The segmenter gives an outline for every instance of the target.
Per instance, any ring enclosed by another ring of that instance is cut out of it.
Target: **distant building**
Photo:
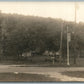
[[[43,54],[43,55],[48,56],[49,56],[49,51],[47,49]]]
[[[21,56],[26,57],[30,57],[31,56],[31,52],[25,52],[21,54],[23,55]]]

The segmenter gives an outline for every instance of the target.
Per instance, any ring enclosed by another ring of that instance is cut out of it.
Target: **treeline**
[[[69,31],[71,34],[70,51],[73,52],[74,47],[74,43],[75,43],[77,51],[82,50],[84,49],[84,23],[79,23],[75,25],[75,23],[73,22],[67,22],[60,19],[46,18],[31,16],[27,16],[15,14],[5,14],[1,13],[0,16],[0,47],[3,53],[3,56],[18,56],[25,52],[30,51],[34,51],[39,53],[40,54],[44,54],[42,53],[46,51],[46,50],[55,52],[59,51],[60,47],[61,28],[63,27],[63,38],[62,42],[63,42],[62,48],[62,52],[64,56],[66,55],[66,51],[67,45],[66,46],[67,38],[67,26],[69,27]],[[75,39],[74,41],[74,37],[75,35]]]

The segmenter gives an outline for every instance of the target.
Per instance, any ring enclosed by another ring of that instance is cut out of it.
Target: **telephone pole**
[[[2,59],[3,55],[3,48],[2,35],[2,27],[1,22],[2,24],[2,17],[1,19],[2,15],[0,10],[0,61]]]
[[[62,56],[62,46],[63,34],[63,22],[62,20],[61,27],[61,32],[60,43],[60,55],[59,60],[60,58],[60,62],[61,64]]]
[[[76,39],[76,35],[75,28],[76,30],[76,25],[77,13],[77,6],[75,1],[75,7],[74,5],[75,9],[75,19],[74,17],[75,22],[74,35],[74,64],[76,64],[76,42],[77,44]]]
[[[68,31],[68,25],[67,27],[67,65],[69,66],[70,65],[69,54],[69,47],[70,37],[70,33]]]

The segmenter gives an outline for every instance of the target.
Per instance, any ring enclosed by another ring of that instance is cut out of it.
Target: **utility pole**
[[[2,15],[0,10],[0,61],[2,58],[3,53],[2,46],[2,27],[1,22],[2,24],[2,17],[1,19]]]
[[[76,35],[75,28],[76,30],[76,25],[77,13],[77,5],[75,1],[75,7],[74,5],[75,9],[75,19],[74,17],[75,22],[74,35],[74,64],[76,64],[76,42],[77,44],[76,39]]]
[[[69,54],[69,47],[70,37],[70,33],[68,31],[68,25],[67,28],[67,65],[70,65]]]
[[[62,56],[62,46],[63,34],[63,22],[62,20],[61,28],[61,32],[60,43],[60,55],[59,60],[60,58],[60,62],[61,64]]]

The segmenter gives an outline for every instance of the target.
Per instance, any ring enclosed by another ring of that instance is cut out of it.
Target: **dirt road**
[[[3,72],[13,72],[26,73],[32,73],[39,74],[43,74],[47,76],[50,76],[51,77],[60,79],[62,81],[84,81],[84,78],[70,77],[66,75],[61,74],[61,72],[68,71],[84,71],[84,67],[18,67],[20,66],[14,67],[17,65],[0,65],[0,73]]]

